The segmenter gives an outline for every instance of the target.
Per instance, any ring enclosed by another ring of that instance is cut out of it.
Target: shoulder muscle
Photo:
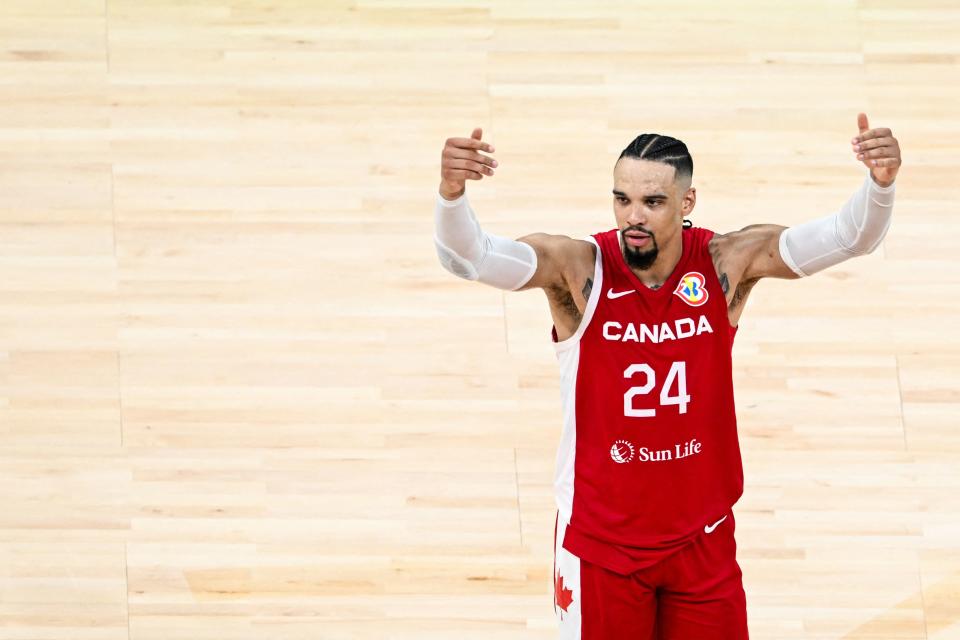
[[[528,244],[534,249],[537,256],[537,268],[531,279],[516,291],[534,288],[550,289],[548,288],[566,287],[571,273],[586,266],[589,262],[591,272],[595,257],[595,248],[590,242],[571,238],[565,235],[555,235],[543,233],[534,233],[516,239]]]

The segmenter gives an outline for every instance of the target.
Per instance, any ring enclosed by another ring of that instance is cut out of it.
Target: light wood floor
[[[957,161],[960,150],[960,5],[954,0],[775,3],[654,2],[362,1],[5,0],[0,6],[0,638],[7,640],[555,639],[551,578],[554,507],[551,482],[561,417],[557,365],[549,340],[550,320],[542,292],[508,293],[457,279],[440,268],[432,243],[432,209],[443,141],[480,125],[497,148],[498,175],[467,187],[485,229],[514,237],[537,230],[579,236],[613,227],[612,167],[623,146],[642,131],[672,134],[688,143],[695,161],[696,224],[725,232],[753,223],[795,224],[835,210],[859,184],[863,169],[848,152],[858,110],[895,132],[904,151],[893,224],[881,250],[805,280],[761,282],[746,307],[733,358],[746,487],[735,513],[753,639],[960,639],[960,277]]]

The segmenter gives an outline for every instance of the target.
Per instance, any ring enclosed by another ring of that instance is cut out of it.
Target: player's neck
[[[651,289],[659,289],[663,284],[673,273],[682,256],[682,233],[671,246],[660,251],[653,265],[648,269],[642,270],[630,267],[631,270],[644,285]]]

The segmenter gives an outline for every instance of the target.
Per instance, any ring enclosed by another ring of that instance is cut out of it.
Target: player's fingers
[[[869,129],[868,119],[866,113],[858,113],[858,117],[857,119],[859,132],[862,133]]]
[[[463,169],[450,169],[443,173],[445,179],[449,179],[451,181],[474,180],[479,180],[483,178],[482,174],[474,171]]]
[[[497,167],[498,163],[494,158],[487,156],[475,151],[459,149],[451,149],[450,154],[450,158],[467,159],[482,163],[493,167]]]
[[[882,167],[899,167],[902,163],[900,157],[887,157],[871,160],[867,163],[871,166]]]
[[[893,132],[888,128],[878,128],[876,129],[872,129],[862,132],[854,139],[854,143],[866,140],[885,137],[891,137]]]
[[[450,160],[449,165],[450,168],[459,169],[465,169],[474,172],[489,175],[494,175],[494,171],[493,168],[471,160],[454,158]]]
[[[450,146],[463,149],[474,149],[489,152],[494,152],[494,147],[486,142],[472,138],[448,138],[446,146]]]
[[[857,156],[858,159],[874,159],[890,157],[895,157],[895,155],[889,147],[881,147],[860,152]]]
[[[451,169],[449,177],[461,180],[483,180],[483,174],[478,173],[475,171],[469,171],[466,169]]]
[[[875,148],[884,147],[893,147],[896,143],[895,139],[891,137],[881,137],[862,141],[854,145],[854,149],[858,151],[863,151]]]

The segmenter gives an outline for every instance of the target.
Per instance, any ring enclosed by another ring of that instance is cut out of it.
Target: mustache
[[[638,231],[650,236],[651,238],[655,238],[653,232],[641,226],[634,226],[623,229],[620,235],[625,236],[627,232]]]

